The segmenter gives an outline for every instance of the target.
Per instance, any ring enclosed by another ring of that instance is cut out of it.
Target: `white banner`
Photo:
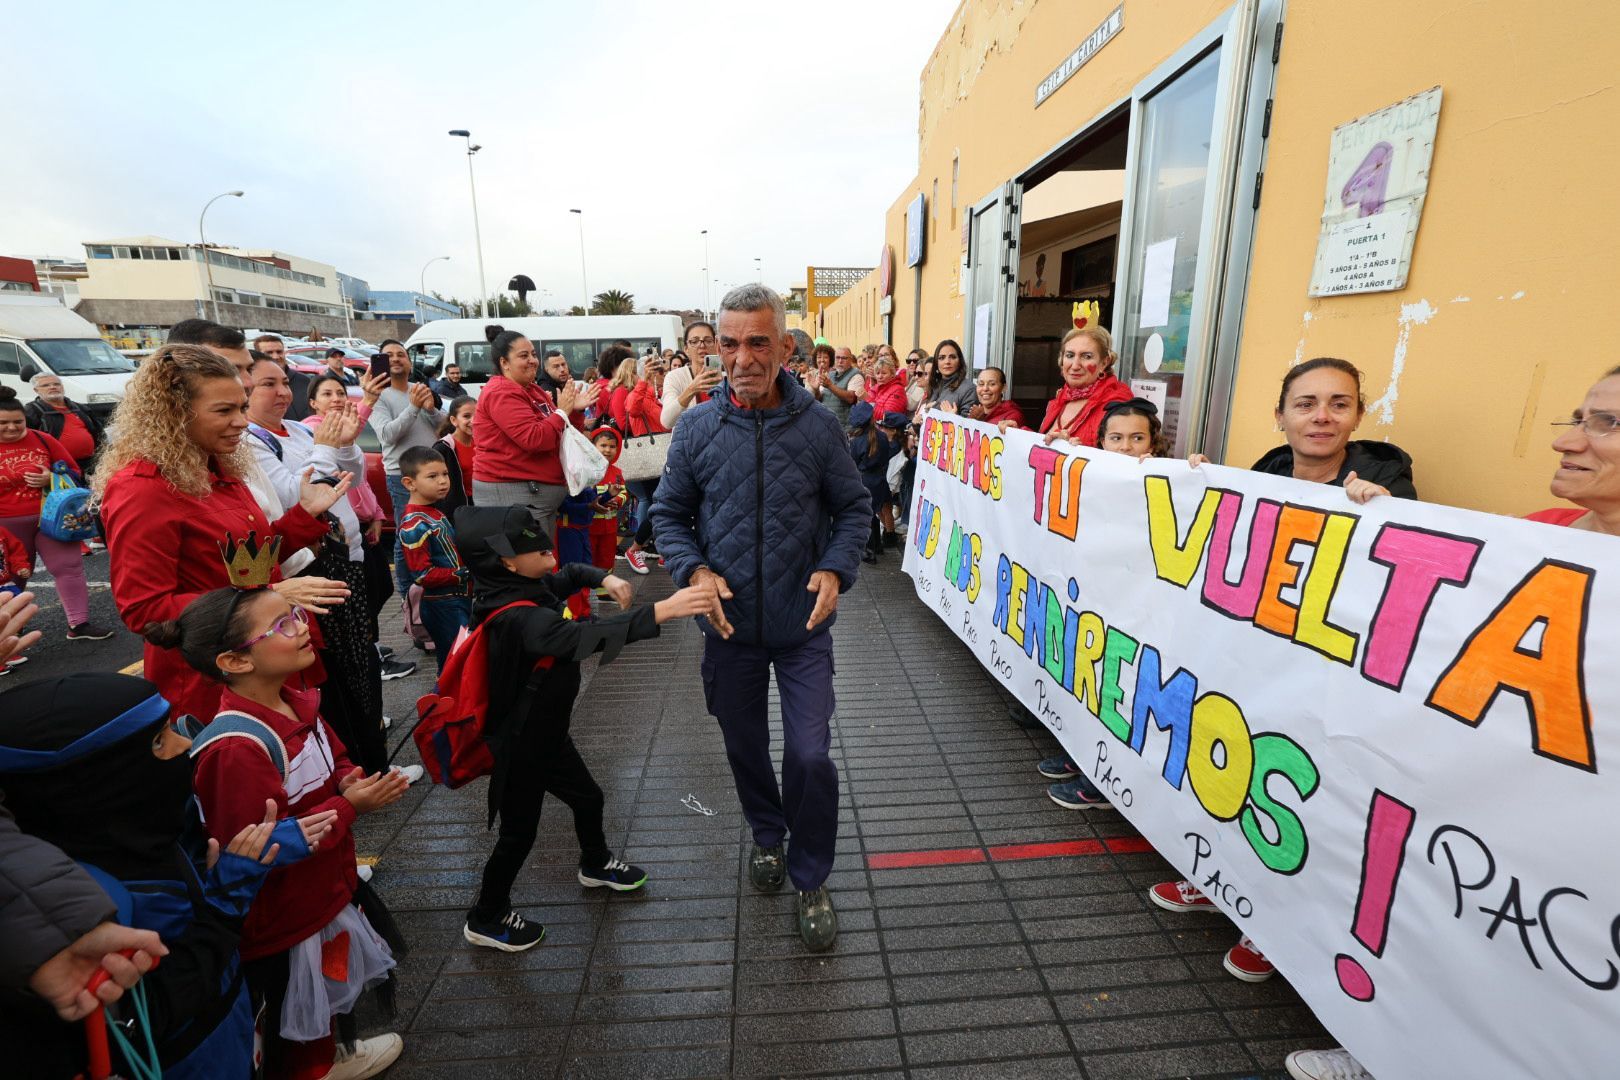
[[[1592,533],[1389,498],[1356,507],[1339,489],[1234,469],[1081,450],[933,412],[924,423],[905,565],[921,598],[1048,727],[1130,823],[1249,934],[1329,1028],[1377,1078],[1595,1077],[1620,1074],[1620,783],[1620,740],[1601,726],[1620,717],[1620,542]]]

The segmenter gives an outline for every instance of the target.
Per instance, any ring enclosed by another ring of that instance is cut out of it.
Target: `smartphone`
[[[372,377],[389,374],[389,362],[387,356],[381,352],[370,357],[368,368],[368,374]]]
[[[720,356],[717,354],[707,354],[704,358],[705,365],[708,369],[715,370],[723,370]]]

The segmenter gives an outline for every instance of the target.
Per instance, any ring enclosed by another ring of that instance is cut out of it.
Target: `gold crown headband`
[[[274,534],[261,544],[256,533],[250,531],[245,539],[238,541],[230,533],[218,546],[231,587],[243,590],[259,589],[268,587],[279,563],[279,554],[282,538]]]

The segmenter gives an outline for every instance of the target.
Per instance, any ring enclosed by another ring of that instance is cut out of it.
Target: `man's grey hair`
[[[779,337],[786,334],[786,315],[784,301],[778,293],[769,287],[758,283],[751,283],[735,287],[725,294],[719,305],[719,311],[755,312],[769,309],[773,313],[776,332]]]
[[[52,379],[60,381],[60,377],[54,373],[50,372],[38,372],[31,377],[30,382],[30,386],[37,387],[43,380]]]

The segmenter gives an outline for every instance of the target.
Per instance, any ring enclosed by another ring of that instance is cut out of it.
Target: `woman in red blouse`
[[[88,591],[79,541],[59,541],[38,530],[44,492],[50,487],[52,465],[59,461],[75,467],[75,457],[61,442],[46,433],[27,429],[25,410],[12,387],[0,387],[0,527],[14,536],[23,548],[29,577],[37,555],[52,574],[69,626],[67,637],[71,640],[100,640],[110,637],[113,631],[90,624]]]
[[[1099,427],[1107,406],[1115,402],[1130,400],[1135,394],[1112,373],[1117,360],[1108,330],[1100,327],[1070,330],[1063,340],[1059,362],[1063,385],[1048,406],[1038,430],[1047,436],[1047,443],[1059,438],[1088,447],[1096,447]]]
[[[99,463],[94,485],[107,533],[113,595],[123,622],[138,633],[151,623],[176,619],[187,604],[203,593],[232,584],[219,545],[255,532],[262,543],[274,534],[282,537],[282,554],[321,541],[329,527],[320,517],[348,491],[351,478],[346,472],[335,484],[316,484],[307,473],[302,479],[299,502],[276,521],[268,521],[240,476],[252,458],[241,442],[248,425],[244,388],[234,366],[203,346],[167,345],[140,365],[112,419],[116,434]],[[220,687],[191,668],[177,652],[146,644],[144,676],[157,685],[176,713],[211,718],[219,709]],[[348,598],[343,583],[313,576],[280,580],[279,568],[272,570],[272,586],[289,601],[317,613]]]
[[[474,501],[481,506],[527,505],[544,531],[554,533],[557,510],[567,493],[560,458],[562,436],[572,414],[596,405],[598,395],[594,386],[580,392],[572,381],[562,382],[557,401],[536,382],[541,364],[531,341],[521,334],[493,324],[485,327],[494,374],[488,381],[478,399],[474,415]]]
[[[1620,407],[1620,366],[1600,377],[1570,420],[1556,423],[1569,429],[1557,437],[1551,446],[1563,456],[1550,485],[1551,494],[1576,504],[1575,508],[1555,508],[1532,513],[1530,519],[1620,537]]]

